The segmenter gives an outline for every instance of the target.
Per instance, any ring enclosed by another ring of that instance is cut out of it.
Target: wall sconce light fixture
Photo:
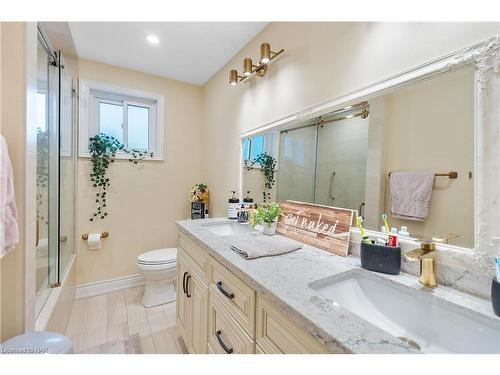
[[[260,55],[259,65],[254,65],[251,58],[245,58],[243,61],[243,76],[240,76],[236,70],[231,70],[229,74],[229,81],[230,85],[235,86],[239,82],[251,77],[256,74],[261,77],[264,76],[267,70],[267,67],[275,58],[283,53],[285,49],[282,49],[276,52],[272,51],[269,43],[263,42],[260,47],[261,57]]]

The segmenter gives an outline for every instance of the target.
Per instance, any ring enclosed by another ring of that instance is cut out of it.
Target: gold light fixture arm
[[[266,42],[261,44],[261,55],[258,66],[253,63],[251,58],[245,58],[243,61],[243,76],[240,76],[237,71],[233,69],[229,73],[229,81],[230,85],[234,86],[238,83],[242,81],[255,75],[257,75],[261,77],[264,76],[267,71],[267,67],[273,60],[284,52],[284,48],[276,52],[272,51],[269,43]]]

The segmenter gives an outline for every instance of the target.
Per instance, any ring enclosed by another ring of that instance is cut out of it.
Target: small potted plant
[[[279,203],[275,202],[271,202],[264,205],[260,206],[255,210],[251,216],[250,223],[253,229],[257,225],[262,223],[263,227],[263,234],[268,235],[275,235],[277,226],[277,221],[281,213],[281,209]]]

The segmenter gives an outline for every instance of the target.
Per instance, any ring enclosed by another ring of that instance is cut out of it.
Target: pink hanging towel
[[[10,161],[6,140],[1,134],[0,136],[0,259],[11,251],[19,241],[19,232],[17,218],[17,206],[16,208],[12,165]]]
[[[410,220],[423,221],[428,218],[434,180],[434,172],[430,171],[421,171],[419,172],[392,172],[390,176],[390,212],[391,216]]]

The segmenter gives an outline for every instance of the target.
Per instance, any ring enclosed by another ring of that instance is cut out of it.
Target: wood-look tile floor
[[[68,324],[66,335],[72,340],[75,353],[94,353],[98,354],[115,353],[173,354],[188,353],[176,326],[176,309],[175,302],[149,308],[142,307],[141,301],[144,291],[144,286],[140,286],[97,296],[76,300]]]

